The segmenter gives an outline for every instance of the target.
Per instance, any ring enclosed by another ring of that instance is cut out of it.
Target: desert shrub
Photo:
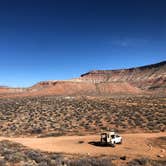
[[[31,133],[34,134],[41,134],[42,133],[42,129],[40,128],[36,128],[32,129]]]
[[[62,165],[63,161],[63,156],[60,154],[52,154],[50,157],[50,165],[54,166],[54,163],[56,163],[56,165]]]
[[[140,119],[136,119],[135,122],[136,127],[137,126],[141,126],[142,124],[142,123]]]
[[[6,161],[4,159],[0,159],[0,166],[6,166]]]
[[[31,159],[31,160],[35,160],[38,164],[39,163],[43,161],[43,156],[40,152],[36,152],[36,151],[31,150],[26,153],[27,157]]]
[[[46,161],[42,161],[42,162],[37,165],[39,166],[50,166],[48,162]]]
[[[104,126],[102,126],[101,129],[102,130],[106,131],[108,127]]]
[[[158,160],[151,160],[150,163],[152,166],[165,166],[166,164],[166,160],[164,161],[160,160],[156,161]]]
[[[38,166],[38,164],[33,160],[29,160],[25,162],[20,163],[22,164],[18,163],[21,165],[19,166]]]
[[[154,130],[154,126],[147,126],[149,130]]]
[[[7,147],[1,147],[1,155],[4,156],[5,156],[15,153],[14,150],[6,148]]]
[[[49,166],[57,166],[55,165],[59,166],[62,166],[64,162],[63,158],[57,158],[56,160],[50,159],[48,163]]]
[[[157,161],[158,160],[153,160],[145,158],[141,158],[139,159],[135,159],[129,162],[128,165],[129,166],[165,166],[166,165],[166,161],[159,160]]]
[[[144,166],[148,163],[148,159],[144,158],[139,158],[141,159],[135,159],[129,162],[128,165],[129,166]]]
[[[21,161],[24,161],[25,159],[25,158],[24,154],[23,154],[19,152],[15,152],[17,153],[6,154],[4,155],[4,159],[8,161],[8,162],[17,163]]]
[[[89,166],[115,166],[113,165],[111,160],[106,158],[101,159],[99,158],[84,158],[79,160],[68,161],[67,165],[70,166],[86,166],[84,165]]]

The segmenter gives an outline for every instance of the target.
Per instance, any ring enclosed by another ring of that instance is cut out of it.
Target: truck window
[[[115,135],[111,135],[111,138],[114,139],[115,137]]]

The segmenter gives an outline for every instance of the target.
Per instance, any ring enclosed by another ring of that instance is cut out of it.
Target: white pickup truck
[[[106,133],[102,133],[101,136],[101,144],[108,145],[110,145],[114,147],[116,143],[117,144],[121,144],[122,142],[122,137],[117,134],[114,132],[104,132]]]

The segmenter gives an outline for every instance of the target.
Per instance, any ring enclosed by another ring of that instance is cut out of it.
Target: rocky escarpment
[[[101,95],[124,94],[132,94],[159,93],[164,94],[166,91],[166,63],[164,60],[163,62],[151,65],[140,67],[127,69],[115,70],[97,70],[91,71],[82,75],[78,78],[73,79],[65,81],[44,81],[37,84],[32,87],[31,90],[33,93],[37,92],[41,94],[45,94],[68,95]]]
[[[107,83],[94,83],[86,81],[75,82],[73,81],[55,81],[57,82],[52,81],[50,82],[42,82],[36,85],[31,89],[31,93],[46,94],[65,95],[101,95],[120,94],[139,94],[143,91],[138,88],[133,86],[126,82],[122,82],[112,83],[111,82]]]
[[[82,75],[81,74],[80,80],[89,82],[98,83],[108,83],[127,82],[143,90],[151,90],[162,89],[166,89],[166,61],[162,61],[164,62],[156,63],[158,64],[149,65],[141,67],[127,69],[115,70],[97,70],[91,71]]]
[[[14,88],[2,86],[0,86],[0,93],[20,93],[25,92],[29,89],[23,88]]]
[[[78,78],[62,81],[53,80],[51,81],[44,81],[40,82],[29,88],[24,89],[18,88],[13,89],[9,88],[0,87],[0,94],[8,94],[27,95],[25,96],[32,95],[88,95],[108,95],[119,94],[153,94],[166,95],[166,61],[164,61],[159,63],[145,66],[141,67],[127,69],[113,70],[96,70],[83,74]]]

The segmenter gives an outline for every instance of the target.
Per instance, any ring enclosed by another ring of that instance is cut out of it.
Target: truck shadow
[[[87,143],[94,146],[103,147],[114,147],[112,145],[104,144],[103,144],[99,141],[92,141]]]

